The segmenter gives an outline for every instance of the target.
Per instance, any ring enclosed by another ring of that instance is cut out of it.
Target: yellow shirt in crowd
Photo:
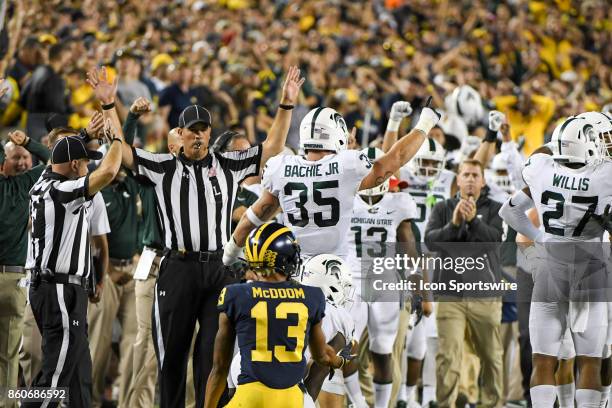
[[[534,111],[528,115],[524,115],[513,108],[517,101],[517,97],[512,95],[507,96],[500,96],[493,99],[497,109],[505,114],[510,125],[512,139],[516,141],[522,134],[525,138],[525,143],[523,151],[527,156],[544,143],[544,136],[549,123],[553,116],[556,104],[552,98],[540,95],[533,95],[532,100],[535,106]]]

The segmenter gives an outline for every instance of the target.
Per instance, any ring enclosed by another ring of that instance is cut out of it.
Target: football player
[[[527,187],[513,195],[500,210],[500,214],[509,225],[538,244],[548,242],[571,243],[572,247],[560,245],[567,252],[576,253],[575,246],[581,242],[600,242],[603,234],[602,226],[597,222],[596,214],[600,214],[612,192],[612,182],[609,176],[612,170],[612,163],[600,160],[600,141],[593,126],[583,118],[570,117],[554,129],[550,148],[544,147],[535,151],[524,166],[523,175]],[[565,259],[567,254],[557,246],[547,245],[545,249],[546,263],[540,266],[534,276],[534,294],[530,318],[530,334],[533,351],[533,363],[534,369],[531,381],[531,396],[534,407],[553,405],[555,400],[554,373],[563,336],[568,322],[574,345],[579,369],[576,397],[578,407],[599,405],[601,398],[600,364],[607,333],[607,306],[603,301],[576,302],[555,298],[551,299],[547,287],[554,281],[564,294],[569,292],[567,275],[576,273],[580,264],[586,264],[589,273],[596,274],[600,267],[596,259],[589,259],[585,262],[578,262],[574,259]],[[535,204],[544,231],[539,230],[528,221],[524,212]]]
[[[277,223],[266,223],[251,232],[246,240],[245,255],[249,270],[257,274],[258,281],[229,285],[221,291],[218,302],[219,314],[219,327],[215,341],[213,367],[206,386],[205,407],[216,408],[225,386],[234,348],[234,342],[237,337],[241,358],[241,368],[236,392],[227,407],[277,408],[284,407],[303,407],[304,395],[301,386],[307,362],[304,356],[305,344],[309,347],[313,359],[321,366],[328,366],[332,369],[342,368],[348,360],[342,355],[336,355],[336,351],[326,343],[321,324],[325,309],[325,298],[321,289],[303,285],[288,278],[297,273],[301,261],[300,250],[294,235],[287,227]]]
[[[407,193],[388,193],[389,180],[380,185],[360,192],[355,199],[350,227],[348,260],[352,271],[356,290],[351,312],[356,324],[356,337],[360,337],[367,326],[369,337],[369,350],[372,357],[374,372],[375,407],[387,407],[391,398],[391,392],[393,377],[392,356],[393,346],[398,330],[400,311],[400,299],[377,299],[370,285],[372,276],[366,272],[374,257],[395,256],[387,251],[390,245],[401,243],[408,247],[408,253],[412,258],[417,256],[411,222],[416,217],[417,211],[414,201]],[[373,163],[385,155],[382,150],[374,148],[367,148],[362,151]],[[387,282],[389,277],[382,277]]]
[[[412,224],[416,243],[419,253],[426,252],[423,243],[425,230],[432,208],[438,201],[450,198],[456,189],[454,172],[444,169],[446,153],[442,145],[432,138],[427,138],[413,159],[400,170],[400,178],[406,182],[406,187],[401,191],[409,193],[416,203],[417,214]],[[435,324],[435,320],[432,316],[433,306],[432,302],[424,301],[423,306],[424,317],[418,324],[410,323],[411,329],[407,334],[406,345],[408,360],[406,367],[406,386],[399,397],[401,402],[405,397],[409,404],[413,405],[414,391],[422,370],[421,369],[426,353],[433,358],[435,350],[427,350],[428,339],[435,339],[437,335]],[[424,387],[424,398],[435,397],[435,375],[427,375],[428,380]],[[431,345],[435,345],[435,340],[431,340]],[[423,375],[432,374],[424,372]]]
[[[325,335],[325,341],[337,351],[349,345],[355,346],[354,333],[355,329],[353,320],[344,306],[351,300],[353,287],[350,269],[344,260],[334,255],[328,254],[322,254],[310,258],[303,266],[300,280],[301,284],[318,287],[323,291],[326,299],[326,305],[325,316],[322,321],[322,329]],[[306,388],[313,399],[317,401],[321,408],[342,408],[344,404],[344,390],[343,375],[341,370],[336,370],[332,378],[328,377],[328,369],[313,362],[304,381]]]
[[[249,208],[239,223],[224,250],[223,263],[230,266],[242,251],[242,244],[249,232],[280,207],[283,212],[285,224],[290,225],[299,240],[304,254],[310,256],[321,253],[331,253],[343,257],[347,255],[346,237],[349,232],[351,215],[356,193],[381,184],[413,157],[430,129],[438,122],[440,115],[429,107],[424,107],[415,128],[391,147],[389,151],[373,164],[361,151],[346,150],[348,132],[342,115],[330,108],[321,107],[311,110],[303,119],[300,126],[300,146],[306,156],[277,156],[267,163],[263,176],[263,183],[266,190],[256,203]],[[402,114],[409,114],[411,110],[409,102],[396,102],[392,108]]]

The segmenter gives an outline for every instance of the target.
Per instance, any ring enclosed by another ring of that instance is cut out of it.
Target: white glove
[[[495,131],[499,131],[502,124],[506,123],[506,118],[505,116],[502,112],[494,110],[489,112],[489,124],[488,126],[490,130]]]
[[[427,135],[432,128],[437,124],[441,117],[441,115],[433,109],[428,107],[424,107],[421,111],[421,113],[418,121],[414,128],[422,131]]]
[[[410,115],[413,111],[409,102],[405,101],[398,101],[393,104],[390,112],[389,119],[387,126],[387,131],[398,131],[402,119]]]
[[[224,247],[223,258],[222,256],[222,261],[224,265],[229,266],[235,263],[238,259],[241,254],[242,254],[243,248],[238,246],[232,236],[229,240]]]

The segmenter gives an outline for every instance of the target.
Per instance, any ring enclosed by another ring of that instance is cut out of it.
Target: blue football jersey
[[[227,315],[234,326],[241,355],[241,372],[238,378],[238,385],[258,381],[271,388],[282,389],[291,387],[301,382],[305,374],[306,362],[304,355],[312,326],[320,322],[324,316],[325,300],[323,293],[319,288],[303,285],[294,281],[284,282],[253,282],[229,285],[223,289],[219,297],[218,308]]]

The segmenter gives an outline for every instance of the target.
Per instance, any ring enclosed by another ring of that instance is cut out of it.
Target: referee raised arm
[[[102,159],[102,153],[87,150],[81,138],[76,135],[64,137],[56,142],[51,153],[51,164],[32,188],[30,199],[30,214],[32,222],[28,245],[26,268],[31,271],[30,304],[42,336],[42,368],[32,383],[32,387],[69,387],[70,407],[91,407],[91,360],[88,342],[86,317],[88,296],[85,285],[91,270],[88,214],[91,210],[93,196],[113,180],[121,164],[123,138],[120,128],[111,129],[110,125],[106,132],[111,146],[97,170],[88,175],[87,161]],[[96,89],[95,94],[106,107],[112,106],[116,84]],[[26,403],[24,407],[57,406],[56,402],[47,401]],[[106,82],[106,74],[103,70],[102,79]]]
[[[194,355],[194,378],[197,407],[203,407],[206,382],[212,365],[213,345],[218,326],[217,298],[222,288],[234,279],[226,274],[221,259],[223,246],[230,237],[231,213],[238,185],[244,178],[258,174],[262,165],[271,157],[282,151],[290,124],[292,109],[304,80],[296,67],[291,67],[284,82],[279,107],[267,138],[262,144],[243,151],[220,153],[209,152],[209,142],[211,131],[211,118],[208,110],[196,105],[185,108],[179,118],[179,131],[183,147],[176,157],[170,154],[153,154],[140,149],[123,148],[123,165],[149,178],[155,185],[155,192],[165,234],[165,255],[161,263],[155,291],[153,310],[153,337],[158,361],[161,407],[183,407],[185,402],[185,383],[188,354],[197,319],[200,326],[196,341]]]

